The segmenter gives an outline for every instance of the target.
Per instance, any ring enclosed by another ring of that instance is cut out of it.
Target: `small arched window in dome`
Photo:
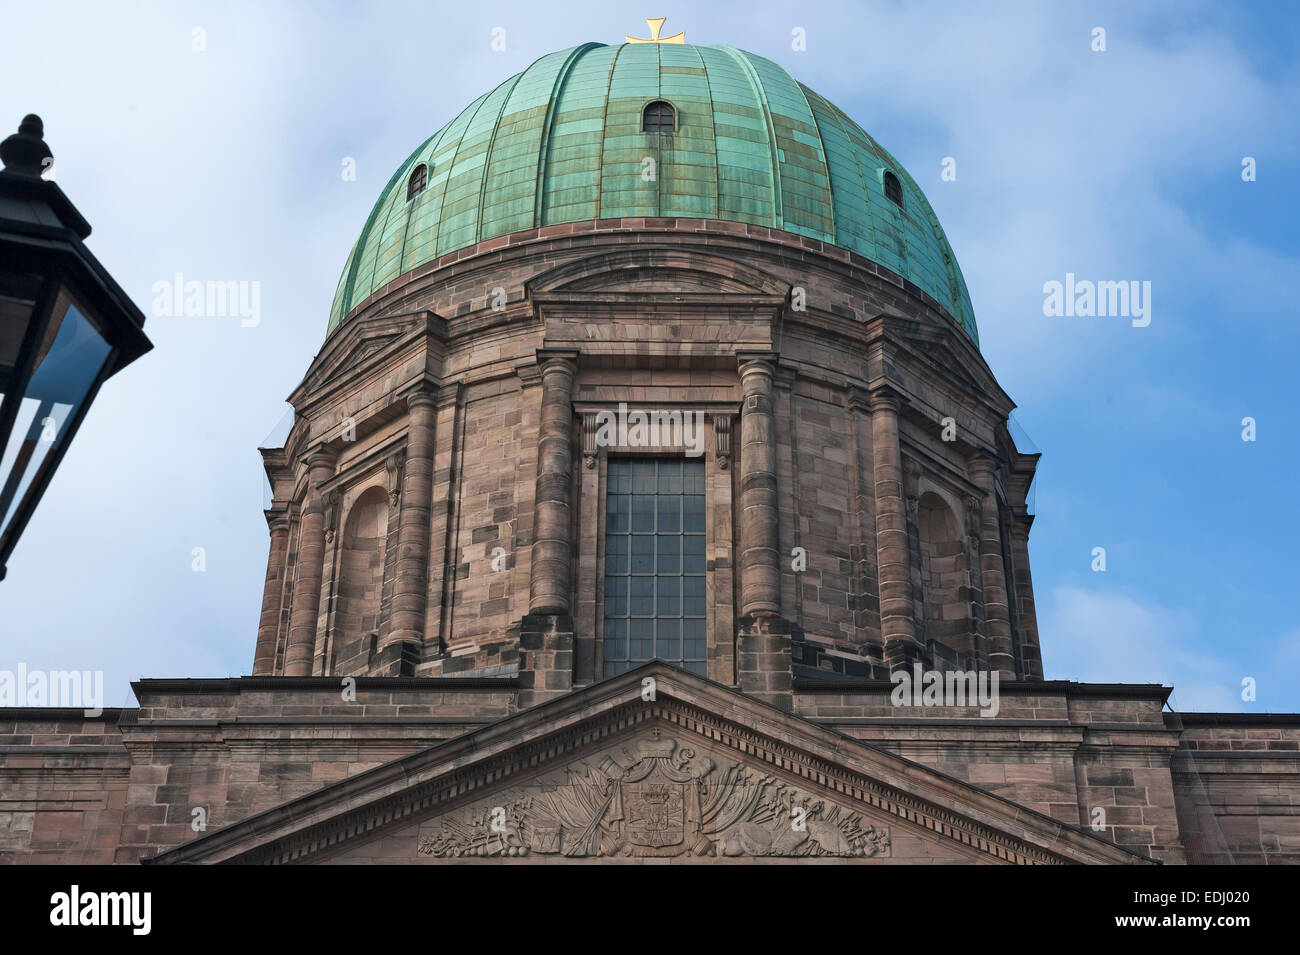
[[[652,133],[673,133],[675,129],[675,110],[670,104],[664,101],[656,101],[647,105],[643,112],[643,132]]]
[[[408,180],[408,189],[407,200],[409,201],[425,190],[427,183],[427,167],[423,162],[416,166]]]
[[[884,189],[886,197],[902,208],[903,205],[903,194],[901,184],[898,178],[893,172],[886,170],[883,175]]]

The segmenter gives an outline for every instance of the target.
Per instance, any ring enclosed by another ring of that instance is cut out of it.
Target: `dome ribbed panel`
[[[945,235],[916,181],[884,149],[835,105],[800,84],[775,62],[731,48],[667,44],[585,45],[547,55],[480,98],[415,151],[390,179],[350,252],[331,309],[330,332],[363,301],[387,283],[449,252],[533,227],[601,218],[702,217],[763,225],[846,248],[902,276],[930,295],[977,341],[969,293]],[[643,107],[660,98],[676,109],[677,127],[673,134],[647,134],[641,129]],[[406,199],[407,178],[418,161],[428,164],[428,187],[410,202]],[[905,196],[902,209],[884,195],[884,171],[897,174]]]

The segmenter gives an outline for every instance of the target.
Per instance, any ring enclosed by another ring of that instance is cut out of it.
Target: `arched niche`
[[[927,490],[918,498],[917,521],[920,548],[925,640],[936,669],[974,669],[967,565],[961,523],[947,501],[933,490]]]
[[[338,559],[337,595],[333,629],[331,673],[338,675],[358,675],[366,673],[374,637],[379,631],[389,519],[389,497],[385,488],[377,486],[368,489],[358,497],[348,513],[341,538]]]

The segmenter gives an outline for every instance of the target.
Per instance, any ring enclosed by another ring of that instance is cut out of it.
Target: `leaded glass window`
[[[408,202],[416,196],[425,190],[427,183],[427,166],[421,162],[414,170],[408,180]]]
[[[658,658],[698,674],[706,676],[705,515],[704,468],[702,459],[658,458],[609,458],[606,497],[603,670],[606,678]]]
[[[649,133],[673,133],[675,129],[675,111],[671,105],[662,101],[656,101],[646,106],[643,112],[643,131]]]
[[[903,204],[903,194],[900,180],[893,172],[885,171],[883,176],[884,182],[884,189],[886,197],[901,207]]]

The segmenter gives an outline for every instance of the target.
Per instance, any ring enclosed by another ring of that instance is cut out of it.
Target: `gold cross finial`
[[[635,38],[629,35],[625,36],[626,43],[662,43],[685,44],[684,31],[669,37],[661,38],[660,32],[667,17],[658,17],[656,18],[645,18],[651,34],[649,38]]]

